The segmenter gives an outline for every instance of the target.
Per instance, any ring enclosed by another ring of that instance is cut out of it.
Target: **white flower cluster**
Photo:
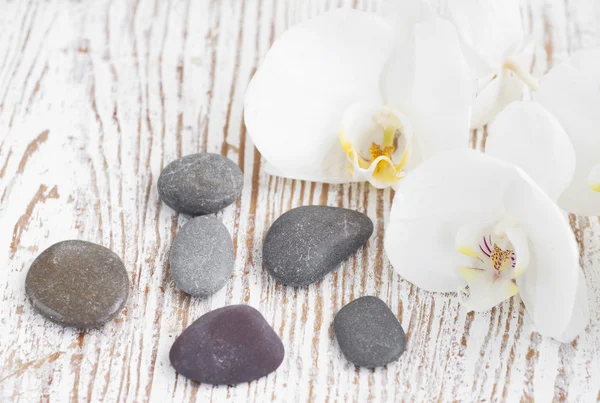
[[[537,80],[529,72],[530,47],[524,32],[517,0],[448,0],[445,14],[436,14],[418,0],[386,1],[382,15],[341,8],[300,24],[285,32],[273,45],[250,84],[245,97],[245,121],[249,135],[267,163],[266,168],[270,174],[299,179],[332,183],[367,181],[377,188],[393,187],[396,191],[385,238],[386,252],[397,273],[425,290],[444,292],[458,291],[462,306],[475,311],[485,311],[518,293],[539,332],[562,342],[571,342],[588,324],[587,291],[576,241],[563,211],[585,215],[600,215],[600,48],[581,50]],[[468,149],[469,130],[489,125],[485,154]]]

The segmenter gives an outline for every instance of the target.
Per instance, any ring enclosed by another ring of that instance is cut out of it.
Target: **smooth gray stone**
[[[170,254],[170,270],[172,278],[179,289],[191,295],[198,297],[208,297],[223,287],[230,277],[234,267],[234,254],[231,236],[223,223],[214,217],[205,216],[194,218],[187,222],[176,235]]]
[[[369,238],[373,231],[373,223],[366,215],[352,210],[325,206],[305,206],[293,209],[283,214],[273,223],[266,236],[263,246],[263,264],[267,271],[282,284],[294,286],[304,286],[318,281],[331,271],[335,269],[346,259],[360,248]]]
[[[243,174],[237,165],[229,159],[217,154],[203,153],[185,156],[169,163],[161,173],[158,182],[159,195],[163,202],[173,209],[180,213],[195,216],[215,213],[231,204],[241,194],[243,186]]]
[[[283,343],[258,310],[246,305],[233,305],[214,310],[202,316],[186,329],[175,341],[169,353],[170,362],[177,372],[186,377],[199,382],[218,385],[223,384],[232,385],[251,381],[263,377],[276,370],[282,362],[285,354]]]
[[[371,296],[367,296],[356,299],[345,306],[336,314],[334,321],[334,331],[341,350],[348,360],[356,365],[371,368],[385,365],[398,359],[405,352],[406,339],[404,331],[399,321],[390,309],[381,299]]]
[[[52,321],[62,325],[85,329],[99,327],[113,318],[122,310],[127,300],[129,289],[129,278],[122,261],[114,252],[102,246],[93,243],[77,240],[68,240],[53,245],[40,254],[32,264],[27,274],[25,285],[26,294],[35,309],[41,314]]]

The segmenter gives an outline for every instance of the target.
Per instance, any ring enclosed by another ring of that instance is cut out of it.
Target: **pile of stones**
[[[243,173],[231,160],[216,154],[200,153],[178,158],[165,167],[158,180],[159,197],[176,212],[195,217],[186,222],[174,239],[169,258],[171,276],[178,289],[197,298],[208,297],[224,287],[234,271],[234,253],[232,239],[225,225],[213,215],[231,204],[240,196],[243,186]],[[114,318],[125,306],[129,290],[129,279],[123,263],[117,255],[105,247],[80,240],[69,240],[53,245],[40,254],[30,267],[26,279],[26,293],[34,308],[47,319],[62,325],[85,329],[99,327]],[[170,361],[177,372],[198,382],[214,384],[235,384],[252,381],[275,371],[283,361],[286,351],[281,340],[259,311],[247,305],[232,305],[216,309],[198,318],[175,341],[170,352]],[[280,285],[302,287],[317,282],[364,246],[373,232],[373,223],[365,214],[346,209],[324,206],[302,206],[284,213],[269,228],[263,244],[263,267]],[[351,363],[370,368],[383,366],[398,359],[405,350],[406,338],[400,322],[386,304],[376,297],[365,296],[348,303],[335,316],[334,329],[339,348]]]

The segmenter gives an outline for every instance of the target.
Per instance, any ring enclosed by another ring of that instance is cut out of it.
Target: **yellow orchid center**
[[[386,146],[382,149],[383,148],[379,145],[373,142],[369,150],[370,151],[371,159],[373,160],[379,157],[380,156],[385,156],[389,158],[391,158],[395,148],[392,144],[392,146]]]
[[[505,263],[510,263],[512,268],[514,265],[514,251],[509,249],[505,250],[501,249],[497,244],[493,244],[493,249],[490,255],[490,259],[492,263],[492,265],[496,270],[501,271],[505,268]]]
[[[410,148],[409,143],[410,133],[395,112],[385,107],[366,117],[360,115],[365,111],[358,109],[350,109],[350,117],[343,120],[340,132],[340,143],[347,156],[348,163],[347,167],[356,179],[370,181],[375,187],[382,188],[390,186],[402,179],[402,172],[408,159]],[[360,121],[361,118],[368,122]]]

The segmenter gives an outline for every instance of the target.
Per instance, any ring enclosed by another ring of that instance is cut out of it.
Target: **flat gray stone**
[[[233,385],[258,379],[276,370],[282,362],[285,354],[283,343],[258,310],[246,305],[233,305],[217,309],[203,315],[188,327],[174,342],[169,355],[170,361],[177,372],[186,377],[199,382],[218,385],[222,384]]]
[[[358,250],[369,238],[373,231],[373,223],[366,215],[352,210],[325,206],[303,206],[291,210],[283,214],[273,223],[266,236],[263,246],[263,263],[266,270],[277,280],[282,284],[294,286],[302,286],[314,283],[336,268],[346,259]]]
[[[191,295],[198,297],[208,297],[223,287],[230,277],[234,267],[234,254],[231,236],[223,223],[214,217],[205,216],[194,218],[187,222],[176,235],[170,254],[170,270],[172,278],[179,289]]]
[[[399,321],[390,309],[381,299],[371,296],[366,296],[357,299],[344,306],[336,315],[334,321],[334,330],[339,345],[343,353],[349,361],[359,366],[372,368],[385,365],[398,359],[405,352],[406,339],[404,331]]]
[[[200,153],[185,156],[169,163],[161,173],[158,182],[159,195],[163,202],[179,213],[195,216],[216,213],[231,204],[241,193],[243,186],[243,174],[237,165],[229,159],[217,154],[207,153]]]
[[[27,274],[25,285],[26,294],[35,309],[41,314],[52,321],[62,325],[85,329],[99,327],[113,318],[122,310],[127,300],[129,289],[129,278],[122,261],[114,252],[102,246],[88,242],[76,240],[68,240],[53,245],[40,254],[32,264]]]

